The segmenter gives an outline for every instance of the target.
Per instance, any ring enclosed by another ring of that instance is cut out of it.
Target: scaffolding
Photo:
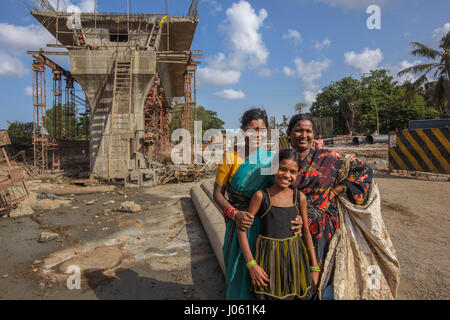
[[[111,107],[105,111],[99,111],[96,107],[100,94],[94,99],[91,124],[103,117],[107,120],[101,123],[106,129],[109,120],[109,134],[103,134],[110,142],[92,139],[90,155],[94,157],[98,156],[101,144],[105,143],[106,152],[102,159],[107,158],[108,164],[98,166],[107,169],[107,177],[113,179],[121,177],[124,170],[140,172],[144,169],[149,169],[154,161],[170,149],[169,125],[171,113],[171,105],[174,98],[184,96],[184,103],[181,126],[193,134],[196,111],[196,68],[199,63],[193,58],[201,58],[200,50],[189,50],[198,21],[198,0],[193,0],[190,7],[188,17],[170,17],[168,10],[163,14],[130,14],[127,2],[127,14],[97,13],[97,1],[94,12],[76,14],[60,11],[59,5],[55,10],[47,0],[38,0],[35,9],[30,12],[56,39],[56,43],[47,46],[55,48],[65,48],[69,52],[34,52],[42,61],[41,65],[52,68],[53,78],[53,106],[51,128],[46,128],[50,123],[36,124],[37,128],[46,127],[42,136],[45,141],[45,159],[36,164],[43,170],[52,169],[60,169],[60,155],[58,146],[61,140],[75,139],[76,131],[73,120],[77,114],[76,105],[78,101],[73,88],[74,80],[71,75],[43,55],[49,54],[68,55],[74,51],[116,51],[115,59],[110,76],[114,73],[114,83],[108,90],[112,91]],[[156,61],[155,79],[151,88],[147,94],[144,107],[144,132],[140,121],[136,128],[134,122],[142,120],[142,114],[131,116],[135,109],[131,99],[134,92],[134,77],[141,75],[133,73],[134,58],[128,53],[135,51],[155,51]],[[135,169],[130,169],[130,161],[137,151],[144,153],[145,165],[141,156],[136,161]],[[42,122],[48,121],[45,109],[41,114]],[[44,148],[36,143],[35,148],[38,153]],[[62,86],[64,76],[66,81],[65,95]],[[34,99],[39,100],[40,96],[36,94]],[[35,141],[40,141],[37,132]],[[77,78],[81,85],[84,80]],[[86,130],[85,137],[90,136]],[[88,105],[85,112],[89,112]],[[69,27],[70,22],[74,27]]]
[[[48,171],[48,139],[46,119],[46,66],[42,59],[36,56],[33,62],[33,135],[34,157],[34,166],[38,167],[43,171]]]
[[[168,149],[170,146],[169,127],[170,115],[170,107],[164,95],[164,90],[161,85],[161,81],[158,74],[156,74],[154,84],[147,96],[144,109],[144,125],[145,129],[144,140],[145,154],[149,155],[153,155],[153,160],[157,159],[161,156],[161,152]]]
[[[89,112],[89,105],[85,100],[76,96],[74,84],[75,81],[70,73],[48,58],[42,52],[27,52],[33,55],[33,138],[34,166],[39,168],[43,172],[61,169],[61,154],[60,149],[62,141],[72,140],[76,138],[77,103],[85,106],[85,112]],[[46,68],[52,69],[53,81],[52,93],[53,101],[51,116],[51,128],[48,127],[49,123],[47,108]],[[62,87],[63,75],[65,83],[64,100]],[[90,134],[85,132],[86,140]],[[85,124],[86,131],[89,127]]]

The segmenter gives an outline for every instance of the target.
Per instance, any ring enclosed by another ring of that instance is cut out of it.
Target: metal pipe
[[[368,135],[366,138],[367,143],[371,144],[378,143],[387,143],[389,139],[389,135],[385,134],[387,135]]]
[[[366,137],[362,136],[357,136],[353,138],[353,144],[356,145],[367,143],[367,141]]]

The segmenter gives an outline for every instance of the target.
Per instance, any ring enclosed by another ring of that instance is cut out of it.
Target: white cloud
[[[74,12],[94,12],[95,8],[95,0],[77,0],[75,1],[65,0],[63,1],[59,1],[60,2],[59,7],[59,11]],[[49,0],[50,4],[56,9],[58,7],[58,0]]]
[[[308,105],[312,105],[316,100],[316,97],[321,91],[317,85],[315,85],[315,86],[305,90],[303,93],[304,98],[304,102]]]
[[[24,63],[17,58],[12,56],[5,52],[0,50],[0,76],[8,76],[23,77],[29,71],[24,64]]]
[[[377,68],[378,64],[383,60],[383,56],[382,51],[378,48],[375,50],[370,50],[366,47],[362,52],[358,54],[353,51],[344,53],[345,60],[345,64],[351,67],[358,69],[363,73],[366,73]]]
[[[242,72],[248,67],[254,69],[266,65],[269,53],[262,38],[262,34],[259,31],[268,15],[266,9],[261,9],[258,14],[255,11],[247,1],[241,1],[233,4],[230,8],[226,10],[226,20],[219,26],[225,33],[230,45],[230,52],[226,54],[220,53],[213,57],[208,59],[206,66],[198,68],[199,83],[203,85],[222,86],[228,86],[239,82]],[[268,73],[267,68],[263,68],[257,73],[266,77]]]
[[[286,77],[290,77],[295,76],[296,73],[295,70],[290,69],[292,68],[287,67],[283,67],[283,73],[284,73]]]
[[[215,0],[201,0],[201,2],[206,3],[210,6],[213,13],[219,12],[223,10],[223,9],[219,2]]]
[[[400,76],[397,75],[398,72],[402,70],[422,63],[422,61],[418,60],[412,62],[406,61],[408,60],[403,60],[397,65],[386,67],[386,69],[390,70],[391,73],[394,78],[395,81],[397,81],[401,84],[402,84],[406,81],[414,82],[421,75],[417,75],[411,74],[411,73]]]
[[[19,26],[13,25],[6,23],[0,23],[0,47],[6,50],[11,51],[24,51],[34,49],[45,48],[47,44],[51,43],[55,43],[55,38],[45,29],[41,26],[36,24],[25,26]]]
[[[315,2],[320,2],[329,4],[334,7],[338,6],[342,6],[348,8],[366,8],[370,5],[374,4],[374,0],[315,0]],[[376,3],[377,5],[381,5],[387,2],[387,0],[377,0]]]
[[[433,38],[439,37],[440,38],[444,35],[448,33],[450,30],[450,22],[447,22],[449,23],[445,23],[442,27],[437,28],[434,30],[433,31]]]
[[[264,68],[260,69],[257,73],[259,76],[264,77],[268,77],[272,76],[273,72],[271,69],[267,68]]]
[[[32,96],[33,94],[33,88],[31,87],[26,87],[24,93],[26,96]]]
[[[204,68],[199,68],[198,70],[199,84],[201,85],[222,86],[226,86],[231,85],[236,83],[240,81],[241,72],[234,70],[223,70],[206,67]]]
[[[244,92],[240,90],[238,91],[231,89],[225,89],[225,90],[214,93],[214,95],[218,97],[223,99],[234,100],[240,100],[245,98],[246,96]]]
[[[316,41],[314,45],[315,48],[319,50],[321,50],[325,48],[330,46],[331,45],[331,41],[327,38],[322,41]]]
[[[264,21],[268,16],[266,9],[261,9],[258,15],[247,1],[241,1],[238,3],[233,3],[232,7],[226,10],[227,19],[225,28],[228,30],[228,38],[236,55],[235,59],[243,60],[242,62],[249,60],[251,66],[256,67],[263,64],[266,64],[269,53],[262,39],[262,34],[257,31],[263,26]]]
[[[293,40],[295,44],[301,43],[303,39],[302,38],[298,30],[288,29],[288,32],[282,36],[282,39],[291,39]]]
[[[300,57],[294,58],[295,70],[288,67],[284,67],[283,71],[286,77],[299,77],[302,81],[301,85],[303,90],[304,101],[308,104],[312,104],[315,100],[316,95],[320,92],[320,89],[316,82],[318,80],[322,77],[323,72],[328,69],[332,62],[327,58],[323,60],[319,61],[312,60],[306,64]]]
[[[228,86],[239,82],[241,76],[241,72],[233,63],[233,62],[226,58],[224,54],[220,52],[215,56],[211,58],[206,58],[207,62],[207,67],[199,68],[198,72],[199,85],[224,86]]]
[[[297,57],[294,61],[296,68],[296,75],[300,77],[305,83],[311,83],[321,78],[323,72],[331,65],[331,61],[329,59],[325,59],[321,61],[317,61],[313,60],[305,64],[301,58]]]

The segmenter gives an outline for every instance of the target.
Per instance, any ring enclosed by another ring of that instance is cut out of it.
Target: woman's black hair
[[[252,121],[255,120],[263,120],[266,126],[268,127],[268,118],[265,110],[264,110],[257,108],[252,108],[254,109],[247,110],[243,115],[241,121],[241,129],[245,130],[247,125]]]
[[[300,158],[300,154],[296,151],[293,149],[284,149],[279,152],[279,162],[280,164],[282,160],[284,160],[288,159],[297,162],[298,166],[300,167],[301,160]]]
[[[290,119],[290,120],[287,131],[288,136],[290,136],[290,134],[295,126],[299,121],[306,120],[311,122],[313,126],[313,130],[314,128],[314,124],[311,117],[306,114],[298,114],[294,116]]]

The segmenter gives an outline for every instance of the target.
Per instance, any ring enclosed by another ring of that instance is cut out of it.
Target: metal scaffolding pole
[[[34,160],[34,165],[44,171],[48,171],[48,140],[46,120],[46,67],[41,59],[35,59],[33,62],[33,138]]]

